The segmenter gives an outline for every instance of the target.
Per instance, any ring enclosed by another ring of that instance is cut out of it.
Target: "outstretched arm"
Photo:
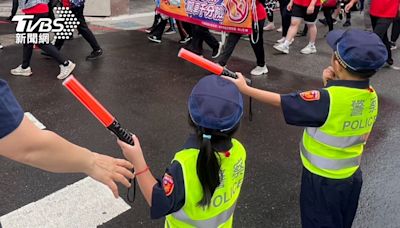
[[[281,106],[281,98],[280,94],[263,90],[258,89],[251,87],[246,84],[245,78],[242,74],[237,72],[238,77],[239,78],[235,79],[229,77],[223,76],[224,78],[229,80],[236,84],[240,91],[244,94],[252,97],[264,103],[279,107]]]
[[[108,186],[116,197],[118,197],[118,190],[116,182],[120,182],[129,188],[130,185],[128,178],[133,178],[133,174],[128,170],[132,168],[132,164],[125,160],[121,159],[117,159],[93,152],[69,142],[53,132],[39,129],[25,117],[20,125],[12,132],[0,140],[0,155],[19,162],[38,168],[52,172],[61,173],[84,173]]]

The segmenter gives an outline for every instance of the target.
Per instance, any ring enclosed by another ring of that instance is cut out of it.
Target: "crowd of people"
[[[155,178],[144,156],[138,138],[132,134],[134,145],[129,145],[121,141],[117,141],[128,161],[98,154],[69,142],[52,132],[39,130],[23,115],[23,111],[6,83],[0,79],[0,155],[36,167],[53,172],[82,172],[109,186],[118,197],[116,181],[130,187],[129,179],[135,177],[144,196],[151,209],[151,217],[155,219],[165,217],[165,227],[233,227],[233,216],[245,176],[246,148],[233,136],[239,127],[243,114],[243,94],[281,109],[286,123],[305,128],[300,144],[300,158],[303,165],[300,198],[301,223],[304,228],[322,227],[351,228],[356,213],[362,184],[360,164],[362,154],[378,113],[378,96],[368,80],[386,64],[393,65],[391,50],[396,49],[396,42],[400,33],[399,28],[400,0],[373,0],[364,3],[364,9],[368,9],[372,32],[357,29],[333,30],[335,15],[347,15],[344,27],[351,27],[350,12],[358,0],[342,1],[294,0],[280,0],[279,4],[282,20],[281,37],[273,48],[287,55],[303,21],[309,37],[308,43],[300,52],[307,55],[317,53],[316,43],[318,14],[322,10],[325,18],[320,21],[328,26],[327,41],[332,50],[331,61],[322,73],[322,87],[317,90],[281,94],[250,87],[241,73],[237,73],[238,78],[207,76],[201,79],[193,88],[188,100],[189,123],[194,132],[177,153],[161,178]],[[199,55],[203,55],[203,41],[211,48],[213,60],[225,67],[242,35],[234,33],[229,33],[224,44],[216,39],[209,29],[174,19],[156,12],[153,24],[147,31],[150,42],[161,43],[163,34],[172,34],[179,30],[180,42]],[[265,57],[263,32],[274,30],[272,15],[277,3],[255,0],[252,21],[254,33],[248,36],[256,58],[256,67],[251,71],[251,75],[262,75],[268,73]],[[85,59],[90,60],[100,57],[104,52],[87,25],[83,16],[84,0],[62,0],[63,6],[70,7],[80,22],[78,31],[94,50]],[[54,44],[41,44],[42,54],[54,58],[60,66],[60,73],[56,78],[63,79],[70,75],[76,65],[60,54],[64,40],[56,40]],[[51,16],[53,3],[46,0],[19,1],[19,6],[25,14],[34,15],[34,21]],[[33,44],[23,44],[22,65],[10,71],[17,76],[31,76],[30,62],[32,55]],[[367,120],[362,128],[359,123]],[[131,173],[130,168],[134,168],[135,173]],[[391,37],[389,29],[392,24]]]
[[[305,55],[317,53],[316,41],[317,35],[317,21],[328,27],[328,32],[333,30],[338,21],[344,20],[342,26],[345,28],[351,26],[351,17],[352,11],[363,10],[366,19],[365,30],[374,30],[388,46],[389,56],[387,63],[392,66],[391,50],[397,49],[396,43],[399,37],[400,31],[400,20],[396,13],[396,5],[389,2],[387,6],[382,2],[372,1],[372,6],[370,6],[372,0],[366,0],[361,3],[356,4],[359,0],[329,0],[323,1],[301,0],[256,0],[256,9],[252,19],[257,18],[257,22],[253,20],[253,33],[248,38],[256,56],[256,66],[251,72],[252,75],[258,76],[268,73],[268,69],[265,61],[265,56],[263,35],[263,31],[271,31],[276,30],[282,34],[282,38],[277,41],[273,48],[282,53],[289,54],[290,45],[292,44],[296,36],[309,36],[309,42],[300,52]],[[153,42],[161,43],[163,33],[167,34],[171,34],[171,30],[175,31],[175,24],[177,25],[181,38],[179,43],[184,44],[191,42],[187,47],[200,56],[203,52],[201,44],[203,39],[209,45],[212,51],[212,58],[222,66],[226,65],[241,35],[236,33],[228,33],[227,38],[222,45],[217,40],[206,28],[173,19],[165,15],[156,12],[152,27],[145,30],[149,34],[148,39]],[[282,26],[277,29],[274,22],[274,11],[280,10]],[[324,18],[317,19],[320,11],[323,12]],[[304,29],[299,32],[302,21],[305,24]],[[380,25],[382,21],[387,21],[387,26]],[[388,37],[390,24],[392,24],[392,30]],[[168,21],[171,26],[165,31]],[[370,14],[370,8],[372,8],[372,14]],[[372,22],[373,28],[369,28]],[[379,19],[379,23],[374,22]]]

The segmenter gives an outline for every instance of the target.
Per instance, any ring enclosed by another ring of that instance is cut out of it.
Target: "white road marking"
[[[96,227],[108,221],[131,208],[122,198],[115,199],[111,191],[104,185],[96,181],[88,177],[51,194],[35,202],[31,203],[5,215],[0,217],[0,222],[4,228],[60,228],[83,227],[87,228]]]
[[[42,123],[29,112],[26,112],[24,113],[27,118],[36,126],[40,129],[42,130],[47,128],[46,127],[43,123]]]

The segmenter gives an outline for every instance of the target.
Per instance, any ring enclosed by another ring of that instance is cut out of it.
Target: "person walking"
[[[28,0],[19,2],[19,6],[26,15],[34,15],[32,23],[34,24],[41,19],[49,17],[49,13],[48,0]],[[60,68],[60,72],[57,78],[61,80],[69,76],[75,68],[75,64],[61,55],[57,48],[50,44],[35,44],[52,57],[58,62]],[[30,62],[32,57],[34,43],[28,43],[23,44],[23,49],[22,64],[16,68],[11,70],[11,74],[17,76],[23,76],[27,77],[32,75],[32,71],[30,66]],[[38,27],[34,29],[34,33],[38,33]]]

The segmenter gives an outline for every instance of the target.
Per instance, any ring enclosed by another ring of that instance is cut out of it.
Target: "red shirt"
[[[257,17],[258,21],[263,20],[267,17],[266,10],[263,5],[262,3],[257,0],[256,3],[256,7]],[[253,14],[253,18],[254,20],[254,16]]]
[[[312,0],[294,0],[294,4],[301,6],[308,7],[311,3]],[[321,0],[317,0],[315,4],[315,6],[321,6]]]
[[[400,0],[371,0],[370,13],[373,16],[383,18],[396,18],[398,14],[399,8]]]
[[[29,15],[36,14],[41,14],[48,13],[49,11],[48,5],[46,4],[39,4],[37,5],[36,5],[30,8],[22,10],[23,12],[24,13]]]

